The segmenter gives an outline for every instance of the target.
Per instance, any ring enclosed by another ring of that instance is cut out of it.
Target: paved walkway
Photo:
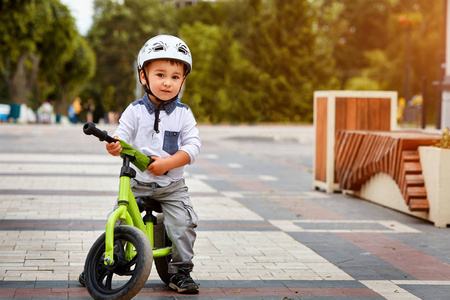
[[[339,194],[327,194],[312,190],[313,127],[308,126],[199,126],[203,143],[202,152],[196,163],[187,168],[187,179],[192,200],[200,219],[193,276],[201,285],[200,295],[181,297],[162,284],[154,270],[145,286],[135,299],[304,299],[450,299],[450,230],[435,228],[432,224],[365,201]],[[83,267],[85,257],[92,243],[104,230],[106,216],[115,201],[121,160],[107,155],[101,142],[83,135],[81,126],[52,126],[0,124],[0,299],[91,299],[85,289],[79,286],[76,279]],[[112,134],[114,127],[106,126],[102,127]]]

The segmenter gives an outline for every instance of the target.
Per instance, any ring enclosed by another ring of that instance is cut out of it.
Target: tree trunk
[[[13,102],[19,104],[26,104],[31,93],[32,89],[36,84],[37,76],[38,68],[39,70],[40,57],[36,55],[31,55],[23,52],[20,56],[13,74],[9,79],[9,94]],[[31,64],[31,68],[27,67],[27,60],[29,60]]]
[[[61,88],[61,98],[55,109],[56,113],[57,113],[61,115],[67,115],[68,113],[69,104],[67,92],[67,89],[65,85],[62,85]]]

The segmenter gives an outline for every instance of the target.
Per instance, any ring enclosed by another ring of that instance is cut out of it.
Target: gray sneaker
[[[194,282],[190,275],[190,271],[193,270],[189,267],[179,267],[178,269],[178,273],[171,276],[170,280],[169,287],[179,293],[186,294],[194,294],[199,293],[199,288],[198,284]]]

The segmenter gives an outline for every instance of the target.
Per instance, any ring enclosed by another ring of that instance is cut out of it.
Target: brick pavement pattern
[[[450,299],[450,279],[449,230],[436,228],[430,223],[365,201],[340,194],[328,194],[312,190],[313,130],[312,126],[215,126],[199,125],[203,145],[201,155],[195,164],[187,167],[186,179],[193,203],[200,219],[193,276],[200,284],[200,294],[193,296],[181,296],[168,289],[159,279],[155,269],[136,299],[322,299]],[[94,241],[104,230],[107,215],[116,200],[121,160],[107,154],[102,143],[83,134],[81,125],[61,126],[0,124],[0,299],[90,299],[89,293],[75,281],[83,267],[86,254]],[[115,126],[99,125],[111,133]]]

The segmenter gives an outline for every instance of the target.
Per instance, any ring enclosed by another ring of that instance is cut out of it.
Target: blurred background
[[[0,103],[12,109],[25,106],[38,114],[36,122],[45,122],[45,118],[39,116],[39,110],[44,113],[50,108],[57,116],[57,122],[67,115],[73,123],[92,120],[96,122],[115,122],[127,105],[144,94],[136,77],[136,56],[142,45],[151,37],[158,34],[170,34],[180,36],[190,47],[193,57],[193,73],[188,76],[181,101],[190,106],[199,122],[212,123],[259,123],[264,122],[311,123],[313,116],[313,92],[317,90],[386,90],[398,92],[399,122],[405,126],[417,126],[421,124],[439,127],[441,92],[440,87],[445,71],[445,0],[224,0],[220,1],[120,0],[21,0],[2,0],[0,4]]]

